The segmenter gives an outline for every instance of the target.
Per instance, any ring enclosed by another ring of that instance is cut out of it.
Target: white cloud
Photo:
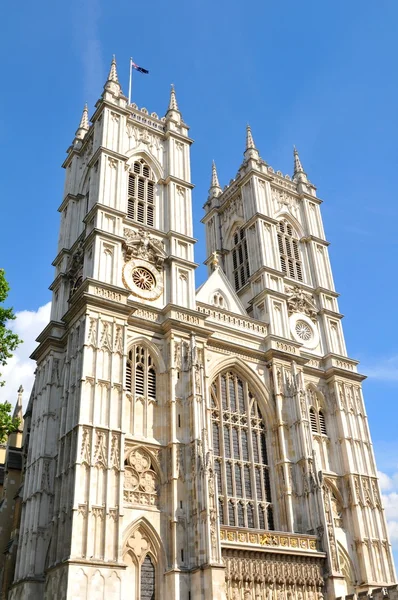
[[[378,473],[382,494],[382,499],[386,517],[390,540],[394,551],[398,551],[398,472],[394,472],[390,475],[380,471]]]
[[[9,401],[13,406],[17,398],[17,390],[21,384],[24,389],[23,402],[25,408],[29,398],[34,378],[35,362],[28,358],[37,345],[36,338],[48,323],[50,319],[51,301],[43,306],[39,307],[37,311],[21,311],[16,313],[16,319],[9,323],[10,328],[21,337],[23,343],[18,347],[13,356],[8,362],[6,366],[1,369],[1,379],[6,381],[5,386],[0,387],[0,402]]]
[[[387,381],[393,381],[398,382],[398,355],[375,362],[368,365],[362,364],[362,371],[371,379],[375,379]]]

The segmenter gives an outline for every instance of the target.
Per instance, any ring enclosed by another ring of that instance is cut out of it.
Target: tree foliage
[[[12,406],[9,402],[0,403],[0,443],[4,443],[7,439],[8,435],[18,430],[20,423],[20,419],[16,417],[14,419],[11,415]]]
[[[0,269],[0,366],[4,366],[9,358],[11,358],[13,352],[22,341],[17,334],[7,327],[8,321],[15,319],[15,315],[12,308],[6,308],[2,306],[8,295],[10,288],[5,276],[4,269]],[[4,385],[4,381],[0,380],[0,385]],[[0,429],[1,427],[1,420],[0,422]]]

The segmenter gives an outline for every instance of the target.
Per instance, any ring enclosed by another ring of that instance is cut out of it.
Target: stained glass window
[[[218,375],[211,387],[212,411],[213,448],[216,457],[215,466],[219,499],[220,522],[227,525],[269,530],[274,528],[266,437],[265,423],[256,399],[249,389],[247,383],[231,370]]]

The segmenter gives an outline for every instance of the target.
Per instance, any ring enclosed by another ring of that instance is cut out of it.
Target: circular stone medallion
[[[158,271],[153,265],[146,261],[138,259],[132,259],[125,264],[123,270],[123,283],[134,295],[147,300],[155,300],[160,296],[163,290],[163,278],[162,273]]]
[[[305,348],[312,349],[316,348],[319,343],[319,335],[317,327],[307,316],[301,313],[292,314],[289,320],[291,333],[294,339],[302,344]]]

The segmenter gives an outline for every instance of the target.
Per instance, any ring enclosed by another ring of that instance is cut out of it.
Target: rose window
[[[313,334],[311,327],[304,321],[300,320],[296,323],[295,327],[295,331],[297,335],[300,339],[304,341],[308,341],[312,338]]]
[[[146,291],[150,290],[154,288],[156,284],[155,278],[149,270],[142,267],[136,267],[132,273],[132,278],[135,285],[142,290],[146,290]]]

